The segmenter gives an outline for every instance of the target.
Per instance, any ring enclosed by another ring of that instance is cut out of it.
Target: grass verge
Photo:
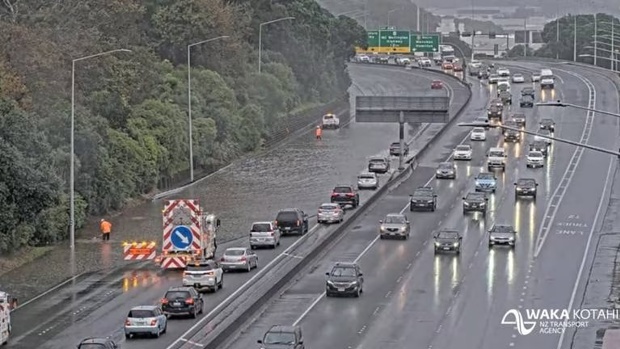
[[[0,276],[20,267],[21,266],[31,262],[43,256],[54,249],[56,246],[45,246],[41,247],[28,247],[24,248],[17,252],[0,257]]]

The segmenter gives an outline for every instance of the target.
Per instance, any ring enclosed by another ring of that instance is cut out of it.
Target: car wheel
[[[378,237],[383,240],[385,238],[383,237],[385,236],[381,235]]]
[[[153,332],[153,337],[155,338],[159,338],[161,333],[160,329],[158,328],[160,327],[158,327],[156,332],[154,334]]]
[[[131,338],[131,334],[127,334],[126,332],[125,337],[126,339],[130,339]]]
[[[252,245],[251,244],[251,249],[254,250],[256,249],[256,246]]]
[[[165,334],[167,331],[167,320],[162,331],[162,334]]]
[[[223,275],[222,275],[220,280],[219,287],[221,290],[223,287]]]
[[[192,319],[193,318],[196,318],[197,316],[197,310],[194,306],[194,308],[190,315]]]
[[[354,295],[356,298],[359,298],[361,294],[361,290],[359,288]]]
[[[333,295],[331,293],[326,291],[326,297],[330,297]]]
[[[252,266],[251,262],[248,261],[247,265],[246,272],[250,272],[252,268]]]

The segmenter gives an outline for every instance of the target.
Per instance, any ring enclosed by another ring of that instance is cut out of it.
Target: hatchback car
[[[399,156],[401,151],[400,150],[400,142],[392,142],[389,148],[389,152],[391,156]],[[404,156],[408,155],[409,151],[409,147],[405,141],[403,144],[404,151],[403,154]]]
[[[215,292],[219,289],[223,287],[223,270],[221,267],[216,261],[210,259],[208,260],[198,260],[193,262],[187,263],[186,269],[183,273],[183,286],[189,287],[193,287],[198,291],[211,291]]]
[[[202,314],[204,309],[204,301],[201,295],[192,287],[170,287],[161,301],[162,310],[164,314],[169,316],[176,315],[189,315],[193,318],[196,318],[198,314]]]
[[[470,145],[459,145],[454,149],[453,154],[454,161],[455,160],[471,160],[472,158],[472,149]]]
[[[514,73],[512,77],[512,82],[515,83],[524,83],[525,81],[525,79],[523,75],[519,73]]]
[[[333,203],[324,203],[319,206],[317,214],[317,223],[341,223],[344,219],[344,211],[339,204]]]
[[[326,273],[327,278],[326,283],[326,296],[329,297],[335,295],[352,295],[356,297],[359,297],[363,291],[364,278],[358,263],[344,263],[338,262],[332,267],[331,271]]]
[[[167,318],[158,306],[150,305],[145,306],[138,306],[131,309],[127,316],[124,327],[125,337],[128,339],[135,335],[147,334],[158,338],[161,334],[166,333],[167,327]]]
[[[457,253],[455,254],[460,254],[462,238],[461,234],[455,230],[443,230],[434,234],[434,252],[437,253],[445,251],[453,251]]]
[[[386,216],[384,220],[379,220],[380,226],[380,239],[393,238],[408,239],[410,235],[410,223],[406,216],[402,214],[398,213],[391,213]]]
[[[443,87],[443,82],[439,80],[433,80],[431,84],[431,89],[442,89]]]
[[[261,349],[305,349],[301,328],[299,325],[292,326],[274,325],[264,334],[263,338],[256,341],[261,345]]]
[[[473,128],[471,133],[470,136],[470,140],[475,141],[485,141],[486,139],[486,132],[484,128],[482,127],[476,127],[474,128]]]
[[[233,270],[243,270],[249,272],[254,268],[258,268],[258,256],[252,251],[247,248],[243,247],[234,247],[226,249],[226,250],[220,260],[220,264],[224,272],[227,272]]]
[[[261,222],[254,222],[250,228],[250,247],[253,249],[260,247],[268,247],[275,248],[280,245],[281,232],[277,225],[273,222],[267,221]]]
[[[369,160],[368,167],[368,172],[383,173],[387,173],[390,169],[390,161],[388,158],[384,157],[373,157]]]
[[[362,172],[358,177],[357,182],[357,186],[358,190],[369,189],[375,190],[378,189],[379,185],[379,179],[376,173],[370,172]]]
[[[120,345],[116,344],[111,338],[85,338],[78,344],[77,349],[120,349]]]

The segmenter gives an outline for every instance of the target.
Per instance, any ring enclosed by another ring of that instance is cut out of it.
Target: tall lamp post
[[[284,18],[280,18],[273,20],[265,22],[259,24],[259,49],[258,56],[259,54],[258,61],[258,72],[261,73],[262,59],[262,29],[264,25],[266,25],[286,20],[293,20],[296,18],[294,17],[282,17]]]
[[[193,146],[192,105],[191,82],[191,48],[195,46],[203,44],[217,40],[228,38],[230,36],[221,36],[217,37],[187,45],[187,60],[188,68],[187,72],[188,76],[188,121],[189,149],[190,171],[190,182],[194,182],[194,175],[193,152]]]
[[[77,62],[97,57],[111,54],[119,52],[132,52],[131,50],[125,49],[117,49],[78,58],[72,60],[71,91],[71,103],[70,148],[71,155],[70,164],[70,240],[70,249],[75,250],[75,173],[75,67]]]

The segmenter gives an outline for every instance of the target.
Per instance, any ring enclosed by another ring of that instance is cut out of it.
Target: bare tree
[[[8,16],[13,23],[17,22],[18,10],[18,4],[20,0],[2,0],[2,5],[4,5],[1,12]]]

